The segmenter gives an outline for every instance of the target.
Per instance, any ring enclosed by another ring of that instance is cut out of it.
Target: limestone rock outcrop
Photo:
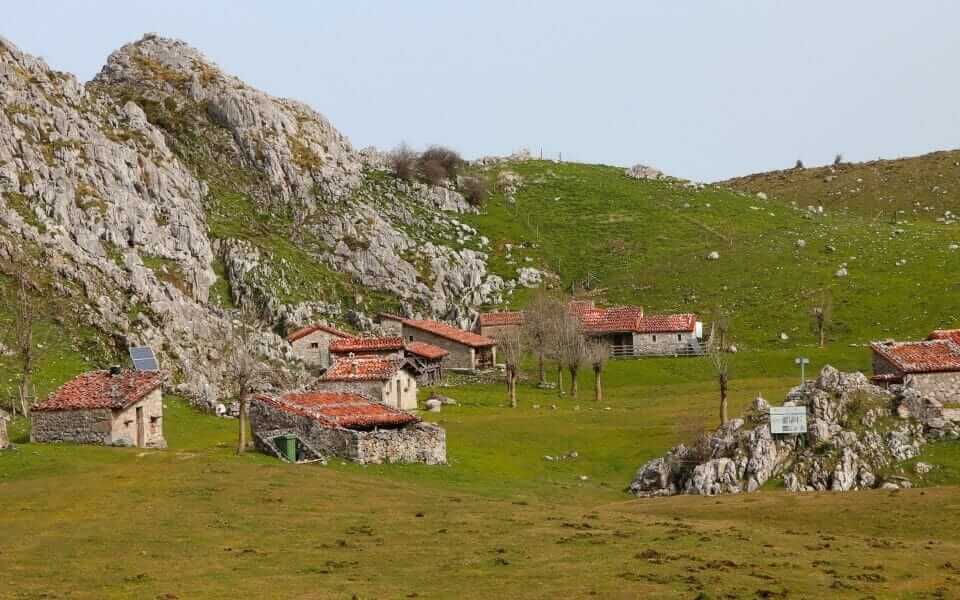
[[[756,491],[772,478],[782,478],[784,487],[792,491],[834,490],[839,491],[903,485],[903,478],[895,474],[896,463],[918,456],[929,427],[915,419],[898,416],[899,397],[884,389],[873,386],[862,373],[843,373],[827,365],[816,380],[794,388],[787,395],[783,406],[803,406],[807,408],[808,430],[805,434],[772,434],[769,425],[769,406],[763,398],[757,398],[743,419],[734,419],[690,445],[679,444],[664,456],[649,461],[639,469],[630,487],[631,493],[640,496],[657,496],[681,494],[714,495]]]

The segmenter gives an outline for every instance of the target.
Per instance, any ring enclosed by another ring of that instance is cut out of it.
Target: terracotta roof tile
[[[353,335],[333,327],[321,324],[315,324],[301,328],[288,335],[286,339],[288,343],[292,343],[309,335],[318,331],[323,331],[339,338],[350,338],[354,337]]]
[[[482,313],[479,317],[479,322],[481,326],[493,326],[516,325],[521,325],[523,321],[523,313],[516,311],[503,311],[501,312]]]
[[[929,341],[913,342],[890,342],[874,343],[870,346],[877,354],[886,359],[904,374],[956,371],[960,371],[960,345],[948,339],[938,339]]]
[[[639,307],[617,307],[613,308],[597,308],[587,309],[575,314],[579,318],[583,330],[588,333],[625,332],[630,331],[636,331],[639,322],[643,315],[643,309]]]
[[[356,358],[352,359],[340,358],[330,367],[319,381],[385,381],[389,379],[405,364],[401,361],[379,358]]]
[[[122,409],[133,404],[161,386],[163,381],[163,374],[158,372],[125,371],[115,376],[108,371],[95,371],[80,375],[64,384],[44,401],[34,406],[31,410],[38,411],[79,410],[90,409]]]
[[[353,393],[325,392],[286,393],[278,398],[264,395],[257,397],[258,400],[285,412],[310,417],[325,427],[362,428],[401,426],[421,421],[417,416],[373,401],[361,395]]]
[[[695,330],[697,319],[696,314],[675,314],[671,315],[644,315],[640,320],[636,331],[639,333],[654,333],[691,332]]]
[[[412,327],[461,344],[477,348],[495,346],[495,341],[487,337],[463,330],[437,321],[429,320],[417,320],[405,319],[401,322],[406,326]]]
[[[433,360],[440,359],[448,355],[448,351],[435,345],[424,342],[414,341],[406,344],[406,351],[421,357]]]
[[[335,340],[329,345],[330,352],[339,354],[380,352],[397,351],[404,349],[404,342],[402,337],[396,336],[394,337],[359,337]]]
[[[945,329],[941,330],[935,330],[931,332],[927,339],[929,340],[944,339],[952,340],[956,343],[960,344],[960,329]]]

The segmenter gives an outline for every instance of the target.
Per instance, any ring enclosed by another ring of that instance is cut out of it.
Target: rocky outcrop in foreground
[[[772,435],[769,424],[769,404],[758,397],[743,418],[734,419],[690,446],[680,444],[662,457],[651,460],[640,468],[630,487],[631,493],[640,496],[663,496],[681,494],[706,495],[731,494],[756,491],[772,478],[782,478],[784,487],[791,491],[835,490],[842,491],[880,487],[909,487],[909,480],[897,474],[896,463],[918,456],[928,426],[915,418],[898,416],[900,396],[871,384],[862,373],[843,373],[827,365],[816,380],[794,388],[787,395],[784,406],[807,406],[808,430],[807,434]]]

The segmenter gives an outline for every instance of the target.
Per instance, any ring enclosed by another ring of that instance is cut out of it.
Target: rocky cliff
[[[371,314],[383,308],[468,322],[478,304],[499,302],[516,284],[487,273],[485,238],[456,219],[458,214],[471,210],[452,182],[439,186],[402,183],[383,169],[384,157],[374,151],[357,152],[326,119],[302,103],[271,97],[226,74],[187,44],[150,35],[113,53],[97,78],[86,86],[0,38],[0,259],[7,266],[28,262],[51,277],[58,292],[81,306],[82,318],[122,346],[145,343],[159,350],[183,392],[196,397],[217,397],[222,371],[217,341],[229,322],[231,309],[250,304],[265,317],[261,348],[273,360],[288,358],[276,331],[317,318],[369,325]]]
[[[835,490],[842,491],[879,487],[898,487],[911,485],[896,463],[918,456],[927,436],[938,439],[946,434],[930,428],[944,425],[924,422],[908,416],[899,408],[904,398],[872,385],[862,373],[843,373],[827,366],[817,379],[791,390],[783,405],[807,407],[808,430],[807,434],[775,435],[770,432],[768,403],[759,397],[745,416],[733,420],[689,446],[681,444],[662,457],[651,460],[640,468],[630,487],[631,492],[639,496],[656,496],[682,494],[709,495],[754,492],[771,479],[781,478],[785,488],[791,491]],[[956,430],[947,433],[956,437]]]

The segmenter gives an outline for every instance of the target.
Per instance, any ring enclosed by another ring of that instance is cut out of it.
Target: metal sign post
[[[805,384],[805,366],[810,363],[809,359],[805,357],[797,357],[794,363],[800,366],[801,374],[801,384]]]

